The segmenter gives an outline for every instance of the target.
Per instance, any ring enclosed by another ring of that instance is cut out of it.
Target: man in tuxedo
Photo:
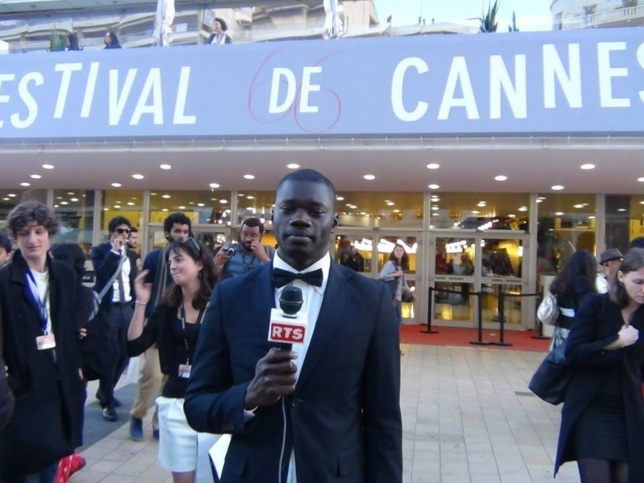
[[[186,395],[185,410],[189,424],[197,431],[232,434],[221,478],[222,483],[258,482],[273,483],[343,482],[360,483],[400,483],[402,479],[402,428],[399,402],[400,366],[398,325],[388,286],[331,261],[328,251],[330,238],[338,222],[334,209],[335,189],[329,180],[315,170],[294,171],[281,181],[277,189],[273,224],[279,247],[273,262],[243,276],[224,281],[216,286],[202,327]],[[294,344],[291,350],[267,342],[271,309],[275,307],[286,282],[301,288],[303,296],[302,312],[309,318],[305,344]]]
[[[119,418],[114,408],[122,406],[120,402],[114,396],[114,389],[127,363],[126,345],[127,341],[127,332],[133,312],[133,305],[135,300],[134,281],[138,273],[136,263],[137,253],[127,249],[127,243],[131,229],[131,225],[128,219],[122,216],[118,216],[109,221],[110,241],[92,248],[91,256],[96,278],[94,291],[99,292],[113,279],[112,285],[103,298],[99,311],[99,316],[109,325],[108,340],[105,341],[107,350],[111,351],[113,355],[113,363],[107,373],[102,375],[99,381],[99,388],[96,395],[103,409],[102,415],[105,420],[113,422]]]

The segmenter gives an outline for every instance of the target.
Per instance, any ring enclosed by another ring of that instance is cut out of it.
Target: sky
[[[437,23],[441,22],[458,23],[478,23],[469,19],[482,16],[482,11],[487,11],[488,1],[493,2],[495,0],[374,0],[378,15],[381,23],[385,23],[388,16],[392,14],[392,25],[397,26],[417,24],[419,17],[425,18],[428,25],[432,19]],[[499,0],[500,4],[498,16],[499,31],[506,31],[511,23],[512,13],[516,11],[517,25],[521,31],[552,30],[552,17],[550,11],[551,0]]]

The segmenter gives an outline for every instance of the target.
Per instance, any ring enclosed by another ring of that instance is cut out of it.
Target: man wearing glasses
[[[242,275],[271,261],[274,255],[275,251],[272,247],[266,246],[261,243],[264,230],[264,224],[257,218],[247,218],[243,223],[241,229],[238,244],[231,246],[226,244],[215,254],[215,265],[217,273],[221,279],[231,278]],[[235,252],[228,255],[228,249]]]
[[[114,389],[127,363],[126,345],[127,341],[127,332],[133,312],[134,294],[134,281],[138,273],[136,262],[136,253],[127,249],[127,243],[131,229],[130,221],[122,216],[118,216],[109,221],[110,242],[93,247],[91,255],[96,278],[95,291],[100,292],[112,279],[111,286],[102,299],[99,314],[109,326],[108,339],[106,343],[106,349],[113,355],[110,369],[99,379],[99,388],[96,395],[103,409],[102,414],[103,418],[108,421],[116,421],[118,417],[115,408],[122,405],[114,396]]]

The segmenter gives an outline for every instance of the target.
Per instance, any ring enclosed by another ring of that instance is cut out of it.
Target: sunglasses
[[[200,258],[202,254],[202,250],[201,246],[197,240],[196,241],[193,237],[189,237],[179,243],[179,245],[187,248],[198,255]]]
[[[117,228],[115,231],[119,234],[128,234],[130,233],[130,229],[126,228]]]

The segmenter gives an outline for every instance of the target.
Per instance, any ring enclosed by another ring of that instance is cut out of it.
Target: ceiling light
[[[336,200],[339,201],[343,201],[345,198],[342,196],[336,196]]]
[[[251,174],[245,174],[243,177],[248,180],[252,180],[255,179],[255,176]]]
[[[56,204],[55,203],[54,208],[59,208],[59,206],[60,205]]]
[[[120,183],[112,183],[111,185],[116,188],[118,188],[122,186]]]
[[[376,176],[371,174],[367,174],[362,177],[366,180],[375,180]]]
[[[497,181],[506,181],[508,179],[507,176],[503,175],[498,175],[493,178]]]
[[[486,202],[484,201],[482,201],[478,203],[477,206],[480,207],[484,207],[486,206]]]
[[[432,206],[432,208],[430,208],[434,211],[436,211],[440,209],[439,206]]]
[[[245,197],[250,200],[255,199],[255,197],[251,195],[249,195]]]
[[[551,188],[551,189],[557,191],[565,189],[563,185],[553,185]]]
[[[30,183],[26,182],[22,182],[21,184],[20,182],[20,186],[26,187],[30,186]]]
[[[431,163],[427,165],[427,167],[428,169],[433,170],[437,169],[441,166],[439,164],[435,163]]]
[[[160,211],[164,212],[168,212],[169,211],[168,208],[164,208]]]
[[[186,208],[186,206],[184,205],[182,205],[178,207],[180,210],[185,210]]]
[[[43,163],[42,168],[45,169],[49,170],[54,169],[54,165],[48,164],[44,164]]]
[[[575,203],[574,208],[579,209],[584,208],[584,205],[582,204],[576,204]]]
[[[17,195],[13,193],[11,193],[7,195],[7,197],[12,198],[16,197]]]
[[[388,206],[394,206],[395,204],[396,203],[390,201],[386,203]]]
[[[215,189],[220,187],[220,184],[216,183],[210,183],[209,186],[210,188]]]
[[[164,194],[163,193],[162,198],[166,199],[170,199],[171,197],[172,196],[168,194]]]
[[[644,205],[644,201],[640,201],[639,203]]]
[[[66,205],[69,203],[66,201],[62,201],[61,200],[60,205]]]
[[[516,215],[514,214],[508,214],[508,217],[511,218],[516,218]]]
[[[203,207],[206,205],[203,203],[198,203],[197,206],[199,207]]]
[[[644,177],[641,177],[636,180],[639,182],[644,182]]]
[[[524,206],[522,206],[518,208],[518,211],[523,212],[528,211],[528,207]]]
[[[542,201],[546,199],[546,197],[541,196],[537,198],[539,199],[537,200]]]
[[[591,220],[596,218],[597,217],[590,215],[592,216],[588,216],[588,220],[589,218]]]
[[[33,179],[41,179],[42,177],[41,175],[37,174],[33,174],[29,176]]]
[[[616,211],[620,212],[624,212],[627,211],[626,208],[621,208]]]
[[[70,201],[74,202],[78,202],[80,200],[77,198],[71,198]]]
[[[287,165],[287,168],[292,169],[296,169],[300,168],[300,165],[295,163],[292,163]]]
[[[595,165],[593,164],[587,163],[589,164],[583,164],[579,167],[583,170],[591,170],[595,168]]]
[[[472,210],[471,213],[472,214],[476,215],[480,214],[480,211],[476,210]]]
[[[433,190],[438,189],[441,187],[437,184],[431,184],[427,186],[429,187],[428,188]]]
[[[395,209],[394,211],[393,209],[393,213],[400,213],[400,210],[399,209]]]
[[[169,164],[161,164],[160,167],[160,169],[166,170],[170,170],[171,169],[171,165]]]
[[[7,197],[5,197],[1,199],[4,201],[8,201],[11,199]]]
[[[76,193],[73,192],[67,192],[68,195],[72,196]]]
[[[226,199],[222,199],[218,201],[222,204],[227,204],[228,201]]]
[[[536,200],[536,204],[537,202],[538,204],[543,202],[544,200],[540,198]]]
[[[563,216],[564,214],[564,212],[555,212],[555,215],[558,216]]]
[[[135,206],[135,203],[131,201],[126,203],[128,204],[126,205],[131,206]]]
[[[116,209],[120,209],[122,207],[119,205],[114,205],[115,210]],[[62,205],[62,202],[61,203]]]
[[[144,175],[140,174],[134,174],[133,173],[132,178],[139,180],[140,180],[144,179]]]

